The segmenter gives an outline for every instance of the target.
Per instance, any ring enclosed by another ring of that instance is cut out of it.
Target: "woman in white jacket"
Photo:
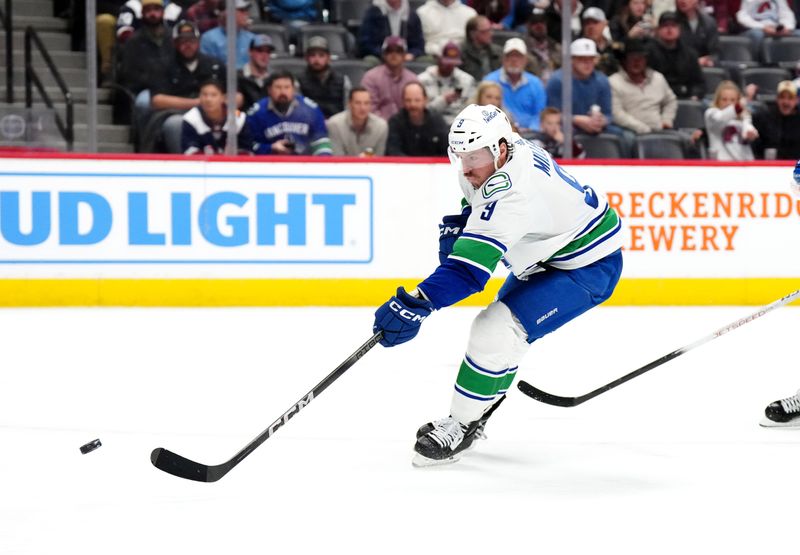
[[[746,101],[737,85],[731,81],[723,81],[717,87],[711,107],[706,110],[705,115],[706,132],[709,140],[709,154],[712,159],[732,161],[745,161],[755,159],[750,143],[758,137],[758,132],[752,124],[751,117]]]

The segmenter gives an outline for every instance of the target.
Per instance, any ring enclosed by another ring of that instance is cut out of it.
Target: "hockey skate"
[[[417,430],[415,447],[416,455],[412,462],[413,466],[422,467],[452,463],[460,459],[462,453],[471,448],[475,439],[486,439],[485,427],[489,418],[505,398],[504,394],[488,409],[480,419],[469,424],[465,425],[450,417],[423,425]]]
[[[772,403],[765,408],[765,417],[760,424],[763,427],[800,427],[800,389],[795,395]]]
[[[414,447],[416,454],[412,462],[413,466],[422,467],[452,463],[460,459],[463,452],[471,447],[475,437],[475,433],[479,420],[468,425],[464,425],[452,417],[449,417],[430,423],[431,430],[418,438]]]
[[[480,419],[475,432],[475,439],[487,439],[488,437],[485,433],[485,427],[488,420],[493,413],[506,398],[504,393],[484,414]],[[417,439],[427,434],[434,428],[434,422],[429,422],[420,427],[417,431],[416,436]]]

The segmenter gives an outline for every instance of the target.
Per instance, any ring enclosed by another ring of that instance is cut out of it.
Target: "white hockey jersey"
[[[534,272],[543,264],[562,269],[572,269],[588,265],[621,248],[620,219],[604,197],[588,186],[583,186],[555,162],[546,151],[515,134],[512,158],[477,190],[459,173],[459,183],[472,209],[465,231],[454,248],[453,256],[483,265],[490,274],[501,255],[511,272],[520,278]],[[468,243],[481,243],[498,252],[490,257],[486,248]],[[483,256],[471,256],[482,250]]]
[[[621,220],[604,196],[588,186],[582,185],[555,162],[545,150],[514,134],[512,157],[477,190],[465,179],[459,168],[459,184],[472,211],[462,234],[455,243],[448,259],[417,287],[436,309],[455,303],[483,289],[501,258],[512,274],[521,279],[549,267],[568,270],[586,266],[622,248]]]
[[[522,279],[533,273],[550,267],[570,270],[588,265],[622,248],[621,220],[603,195],[580,183],[557,164],[545,150],[514,134],[512,157],[477,190],[459,173],[459,182],[465,197],[472,210],[463,233],[455,243],[447,261],[418,286],[437,308],[454,303],[483,288],[501,259],[515,276]]]

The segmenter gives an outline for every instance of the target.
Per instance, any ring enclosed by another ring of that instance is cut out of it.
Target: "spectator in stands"
[[[716,22],[712,17],[699,8],[699,0],[676,0],[677,15],[680,23],[681,31],[681,37],[699,54],[698,63],[703,67],[715,66],[715,59],[719,52],[719,33],[717,29]]]
[[[168,152],[181,152],[180,143],[183,113],[199,105],[200,84],[208,80],[225,81],[226,71],[224,64],[216,59],[199,52],[199,32],[194,23],[184,20],[175,25],[173,31],[174,57],[165,72],[155,78],[152,91],[152,109],[161,113],[152,117],[144,134],[146,145],[145,151],[153,151],[152,145],[158,142],[158,129],[162,133],[164,144]]]
[[[250,23],[249,9],[252,3],[248,0],[235,0],[236,44],[236,69],[240,69],[249,61],[249,46],[256,35],[247,29]],[[219,12],[219,25],[203,34],[200,43],[200,49],[203,54],[214,57],[222,61],[227,60],[226,10],[222,9]]]
[[[199,104],[184,114],[183,118],[181,140],[181,151],[187,155],[201,154],[205,155],[224,154],[226,150],[228,130],[227,111],[225,100],[225,86],[219,81],[213,79],[200,83]],[[242,154],[251,154],[253,145],[249,130],[246,124],[246,114],[237,111],[236,118],[237,140],[237,153]]]
[[[751,143],[758,137],[758,132],[752,124],[750,112],[747,107],[747,100],[742,94],[738,86],[731,81],[722,81],[717,87],[712,104],[705,112],[706,131],[709,142],[709,157],[713,159],[731,161],[746,161],[754,159]]]
[[[629,39],[625,44],[621,69],[608,79],[612,90],[612,108],[613,120],[616,124],[637,134],[656,132],[666,129],[672,129],[677,110],[677,98],[663,75],[647,66],[647,47],[641,39]]]
[[[474,93],[475,81],[472,76],[457,67],[462,63],[460,50],[455,42],[448,42],[443,48],[437,59],[437,65],[429,66],[419,77],[419,82],[424,86],[428,100],[427,106],[431,111],[442,115],[448,125],[452,122],[455,117],[466,105],[466,100]]]
[[[548,35],[561,44],[562,37],[562,0],[553,0],[545,9],[545,14],[547,18]],[[580,0],[571,0],[571,6],[572,12],[570,18],[571,38],[577,38],[581,31],[580,14],[583,12],[584,6]]]
[[[459,43],[465,39],[466,25],[469,19],[477,15],[474,9],[464,4],[459,0],[428,0],[416,10],[421,21],[426,53],[431,56],[436,56],[447,42],[453,41]]]
[[[551,0],[511,0],[511,9],[509,14],[503,21],[503,28],[521,33],[525,33],[528,20],[530,15],[534,10],[540,11],[544,11],[551,5]]]
[[[449,127],[445,122],[441,115],[432,112],[426,108],[427,99],[424,87],[419,82],[412,82],[405,85],[402,92],[403,106],[401,110],[390,118],[387,145],[387,155],[394,156],[444,156],[447,150]]]
[[[484,16],[476,16],[469,19],[465,27],[466,38],[462,43],[462,64],[461,69],[472,76],[478,82],[485,76],[499,68],[502,64],[502,48],[492,42],[492,29],[490,21]]]
[[[504,54],[502,68],[493,72],[486,76],[485,80],[499,83],[503,91],[503,102],[507,113],[519,130],[523,133],[529,130],[537,130],[539,123],[539,114],[546,104],[545,90],[540,79],[534,75],[524,71],[527,61],[527,49],[523,40],[519,38],[511,38],[506,41],[503,50]]]
[[[255,144],[254,152],[263,155],[275,154],[282,155],[330,155],[332,151],[323,113],[313,102],[296,96],[294,78],[290,71],[282,70],[271,74],[267,81],[268,96],[252,107],[248,113],[248,123]]]
[[[583,12],[582,19],[582,31],[581,36],[592,40],[595,42],[598,53],[597,69],[607,75],[611,75],[619,69],[618,56],[618,51],[614,48],[608,28],[607,20],[604,13],[600,8],[594,7],[589,7]]]
[[[481,81],[477,86],[473,95],[469,100],[468,104],[488,105],[491,104],[506,111],[504,107],[503,108],[502,97],[503,92],[499,83],[492,81]]]
[[[242,67],[237,73],[237,81],[238,89],[243,98],[243,108],[248,109],[259,100],[267,96],[266,81],[268,77],[268,67],[271,56],[274,51],[274,47],[271,38],[267,35],[262,34],[255,37],[251,42],[249,50],[249,62]]]
[[[331,143],[333,155],[342,156],[381,156],[385,154],[388,131],[388,125],[386,121],[378,116],[371,113],[371,103],[369,91],[363,87],[357,86],[350,90],[347,109],[333,116],[326,121]]]
[[[95,4],[95,16],[97,48],[100,60],[100,69],[102,69],[103,61],[107,61],[110,70],[111,56],[116,40],[116,26],[117,18],[121,8],[126,4],[126,0],[97,0]],[[55,17],[66,18],[70,34],[70,49],[74,51],[85,51],[86,45],[86,0],[56,0],[53,5],[54,13],[59,14]]]
[[[373,0],[372,5],[365,11],[359,30],[359,45],[360,55],[369,61],[378,64],[382,57],[382,46],[385,39],[390,36],[398,36],[405,39],[407,46],[406,61],[410,61],[425,54],[425,46],[420,19],[415,11],[411,9],[408,0]]]
[[[267,3],[267,9],[266,14],[269,21],[275,23],[283,23],[292,31],[306,23],[313,22],[318,20],[317,4],[316,0],[269,0]]]
[[[765,37],[778,37],[792,35],[800,35],[800,31],[796,30],[796,19],[794,13],[786,0],[742,0],[740,9],[736,15],[737,22],[745,29],[744,34],[750,38],[753,44],[753,51],[757,59],[760,49],[761,43]]]
[[[655,41],[650,41],[648,61],[653,69],[662,73],[679,99],[702,99],[705,93],[705,81],[698,61],[699,57],[696,51],[683,42],[680,35],[681,29],[677,14],[673,12],[664,12],[660,17]]]
[[[100,64],[99,71],[102,85],[110,81],[112,74],[113,53],[116,40],[116,33],[115,28],[118,15],[126,0],[98,0],[96,4],[96,38]],[[85,13],[85,0],[74,3],[77,8],[81,13]],[[73,29],[73,36],[77,30],[79,34],[85,35],[85,22],[80,30]]]
[[[612,113],[611,98],[611,90],[607,76],[595,69],[597,61],[597,50],[594,41],[582,37],[572,42],[570,49],[572,64],[572,124],[579,132],[594,135],[607,131],[622,135],[621,130],[610,125]],[[563,68],[554,73],[547,86],[548,105],[562,109],[562,98]]]
[[[194,22],[197,26],[201,34],[213,28],[218,26],[219,22],[218,17],[218,11],[224,4],[224,0],[197,0],[197,2],[187,8],[186,18]]]
[[[656,25],[651,15],[647,12],[648,6],[646,0],[628,0],[627,4],[624,6],[619,14],[612,17],[609,28],[613,41],[621,42],[627,39],[645,39],[654,37]]]
[[[779,83],[777,87],[777,98],[774,106],[770,106],[765,110],[756,112],[753,117],[753,122],[759,134],[759,138],[753,146],[757,157],[764,158],[766,149],[776,149],[776,159],[787,159],[796,160],[800,159],[800,113],[798,109],[798,95],[797,86],[791,81],[786,80]]]
[[[418,80],[417,75],[404,67],[405,61],[406,45],[405,40],[401,37],[390,36],[385,39],[382,49],[384,63],[366,72],[362,78],[361,84],[369,91],[372,103],[372,112],[387,120],[402,107],[402,90],[406,83]]]
[[[548,152],[555,158],[559,158],[563,157],[565,152],[564,145],[564,135],[562,129],[562,115],[559,109],[551,107],[546,107],[540,114],[540,131],[531,133],[527,138]],[[572,158],[580,158],[584,157],[583,148],[573,137],[573,141]]]
[[[504,28],[503,21],[509,15],[511,8],[512,0],[467,0],[466,4],[475,10],[477,14],[485,16],[490,22],[493,28],[500,29]]]
[[[529,60],[525,70],[536,75],[546,84],[553,72],[561,66],[562,53],[561,44],[548,35],[547,22],[544,10],[534,8],[527,21],[527,32],[524,39],[529,52]]]
[[[117,42],[122,44],[132,37],[135,32],[143,27],[155,27],[163,24],[171,29],[174,24],[182,18],[183,12],[181,6],[174,2],[169,2],[165,4],[164,0],[128,0],[120,9],[117,17],[116,30]]]
[[[741,27],[736,20],[736,14],[740,8],[740,0],[705,0],[703,4],[715,20],[719,33],[725,34],[729,34],[737,33]]]
[[[313,36],[308,41],[306,46],[305,57],[307,64],[305,71],[297,77],[302,94],[317,103],[326,118],[344,110],[346,99],[352,86],[349,77],[338,72],[331,68],[330,64],[331,56],[327,39],[321,36]]]
[[[174,48],[169,36],[170,32],[163,19],[164,10],[160,0],[145,0],[144,15],[141,21],[142,25],[122,47],[118,57],[118,69],[117,78],[118,84],[130,91],[135,97],[133,123],[135,128],[142,129],[146,123],[151,110],[151,87],[156,77],[165,71],[174,53]]]

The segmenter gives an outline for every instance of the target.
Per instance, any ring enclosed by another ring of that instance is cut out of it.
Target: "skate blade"
[[[795,418],[788,422],[776,422],[765,418],[758,424],[762,427],[769,428],[800,428],[800,418]]]
[[[412,462],[412,467],[421,468],[435,466],[440,466],[457,462],[461,457],[461,453],[445,459],[432,459],[424,456],[416,452]]]

